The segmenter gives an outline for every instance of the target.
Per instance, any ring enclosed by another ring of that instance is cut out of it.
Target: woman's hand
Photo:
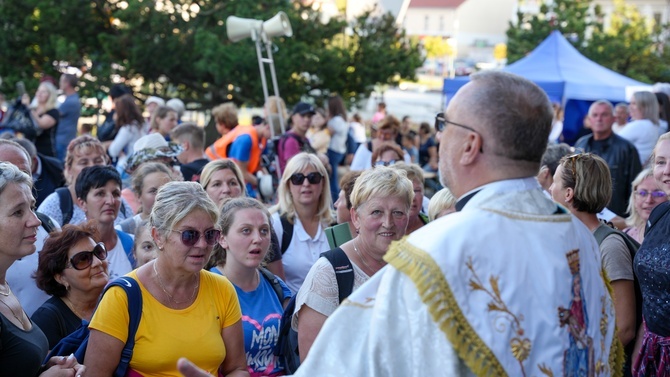
[[[77,362],[76,358],[72,354],[67,357],[61,356],[53,357],[47,362],[45,371],[38,376],[42,377],[77,377],[82,376],[85,371],[85,367]]]

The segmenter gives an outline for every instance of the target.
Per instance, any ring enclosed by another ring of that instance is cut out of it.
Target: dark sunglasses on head
[[[198,230],[185,230],[181,231],[177,230],[172,230],[172,232],[181,233],[181,241],[184,245],[189,246],[194,246],[200,240],[201,234]],[[220,235],[220,230],[216,229],[211,229],[204,231],[204,238],[206,243],[211,246],[216,244],[218,242]]]
[[[298,173],[291,175],[290,180],[294,185],[302,185],[305,179],[307,179],[310,184],[319,184],[321,181],[323,177],[320,173],[316,172],[313,172],[306,175],[302,174],[303,173]]]
[[[375,164],[375,166],[390,166],[395,164],[396,162],[396,160],[391,160],[387,162],[385,161],[377,161]]]
[[[93,255],[101,261],[105,260],[107,257],[107,251],[103,243],[99,241],[91,251],[83,251],[76,254],[70,258],[70,266],[76,270],[83,270],[91,266],[93,262]]]

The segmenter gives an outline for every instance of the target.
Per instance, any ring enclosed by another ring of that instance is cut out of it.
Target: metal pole
[[[276,97],[278,112],[282,134],[286,132],[285,123],[279,100],[280,97],[278,87],[277,79],[274,64],[272,52],[272,42],[268,39],[265,43],[265,47],[268,58],[266,61],[270,68],[271,77],[274,88],[274,94]]]
[[[251,37],[255,44],[260,73],[261,77],[262,85],[264,97],[265,102],[267,102],[269,96],[268,91],[265,72],[263,62],[263,58],[261,49],[261,45],[260,36],[258,35],[256,30],[252,30]]]

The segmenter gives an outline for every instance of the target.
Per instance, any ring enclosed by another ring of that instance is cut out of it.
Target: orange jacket
[[[238,125],[220,138],[207,148],[206,153],[210,160],[215,160],[223,158],[228,158],[228,153],[229,149],[238,137],[245,134],[249,135],[252,140],[252,145],[249,160],[247,163],[247,170],[251,173],[255,173],[260,168],[261,154],[262,151],[259,144],[258,134],[256,130],[253,126],[244,126]]]

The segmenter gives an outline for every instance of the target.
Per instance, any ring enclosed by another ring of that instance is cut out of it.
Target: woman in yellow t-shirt
[[[197,182],[170,182],[159,189],[150,218],[153,238],[159,250],[157,259],[128,274],[138,281],[142,292],[143,307],[130,366],[130,375],[155,376],[180,376],[176,367],[179,357],[187,357],[199,367],[214,375],[218,373],[232,377],[248,376],[246,365],[240,309],[235,289],[227,279],[203,270],[214,244],[219,240],[220,232],[217,227],[218,209]],[[105,294],[90,323],[91,334],[86,354],[87,376],[111,376],[119,362],[121,352],[127,339],[129,320],[127,296],[121,288],[114,287]]]

